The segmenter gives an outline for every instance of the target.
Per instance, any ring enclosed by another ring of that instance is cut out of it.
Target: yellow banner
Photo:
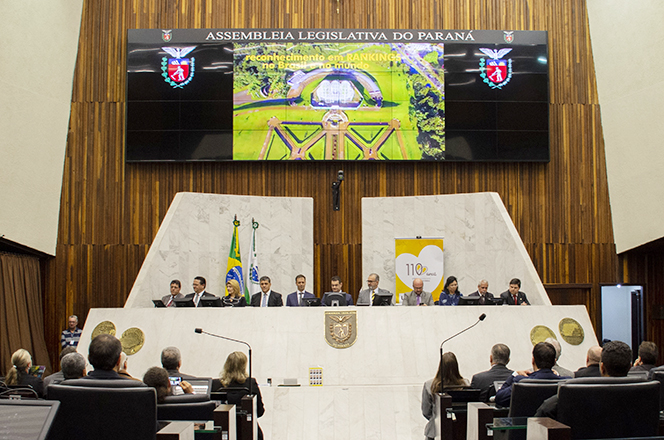
[[[396,238],[395,243],[395,255],[396,295],[397,301],[400,301],[400,294],[411,292],[413,280],[419,278],[423,280],[424,286],[423,290],[432,293],[434,301],[438,299],[444,285],[443,268],[443,238]]]

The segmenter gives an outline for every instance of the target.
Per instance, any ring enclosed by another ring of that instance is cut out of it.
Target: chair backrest
[[[569,381],[560,385],[558,396],[558,421],[571,427],[572,431],[572,438],[618,438],[652,436],[656,436],[658,432],[659,420],[659,382],[655,381],[626,383],[618,381],[610,381],[606,383],[578,383],[574,381]]]
[[[664,370],[658,371],[660,370],[652,372],[652,380],[655,380],[660,382],[660,405],[659,407],[660,411],[664,411]]]
[[[48,400],[59,400],[61,404],[48,440],[71,439],[69,438],[84,439],[113,440],[121,439],[128,440],[156,439],[157,415],[156,392],[153,388],[145,387],[135,387],[124,388],[89,386],[78,386],[60,384],[48,386]]]
[[[172,421],[176,420],[181,421],[185,421],[204,422],[209,420],[213,420],[213,413],[216,407],[216,402],[208,400],[207,401],[197,402],[173,403],[165,403],[157,405],[157,417],[159,421]]]
[[[525,379],[513,384],[510,404],[509,417],[533,417],[540,405],[548,398],[556,394],[558,390],[559,380],[535,380]]]

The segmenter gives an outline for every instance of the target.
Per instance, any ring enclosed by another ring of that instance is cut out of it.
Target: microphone
[[[476,326],[479,322],[483,321],[486,317],[486,313],[482,313],[478,318],[478,319],[475,323],[459,332],[448,338],[443,341],[440,345],[440,372],[441,394],[444,386],[444,374],[443,351],[443,344],[448,341],[465,332]]]
[[[211,333],[205,331],[201,328],[195,328],[195,333],[200,334],[204,334],[226,340],[243,344],[248,347],[249,361],[249,378],[250,382],[249,387],[249,391],[250,395],[254,395],[253,391],[252,372],[252,350],[250,344],[244,341],[239,340],[219,335]]]

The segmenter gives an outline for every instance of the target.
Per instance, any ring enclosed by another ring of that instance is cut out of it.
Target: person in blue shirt
[[[446,306],[455,306],[459,304],[459,299],[462,295],[458,289],[458,282],[456,277],[450,275],[447,279],[444,285],[444,288],[440,295],[439,301],[439,305]]]

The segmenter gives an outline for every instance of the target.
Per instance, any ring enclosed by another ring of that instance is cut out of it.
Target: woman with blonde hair
[[[239,405],[243,397],[251,393],[256,394],[256,399],[257,417],[261,417],[265,411],[259,387],[255,379],[250,377],[247,373],[247,356],[242,352],[235,351],[231,353],[227,358],[219,379],[213,379],[212,391],[223,391],[227,392],[227,400],[229,404]],[[258,430],[258,438],[262,440],[263,434],[259,425]]]
[[[237,280],[231,279],[226,284],[226,288],[228,292],[228,295],[224,296],[222,300],[225,307],[246,307],[246,301],[244,297],[241,292],[240,286]]]
[[[40,398],[43,397],[43,391],[44,391],[42,379],[29,374],[29,370],[32,365],[32,359],[30,353],[24,349],[18,349],[11,357],[12,366],[6,376],[5,381],[6,385],[23,385],[31,387],[37,394]]]

